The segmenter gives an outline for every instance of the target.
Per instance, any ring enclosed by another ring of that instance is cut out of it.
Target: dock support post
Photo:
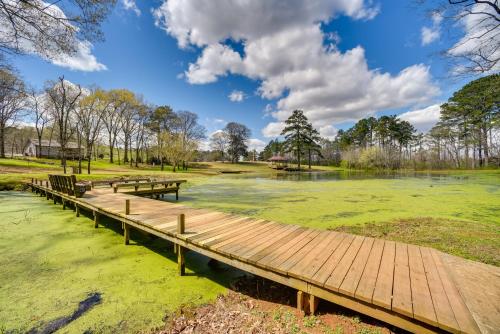
[[[98,228],[99,222],[99,213],[95,211],[93,212],[94,216],[94,227],[97,228]]]
[[[301,312],[306,315],[310,314],[313,315],[315,314],[318,306],[319,300],[317,297],[308,293],[298,290],[297,293],[297,309]]]
[[[126,199],[125,202],[125,213],[126,215],[130,215],[130,199]]]
[[[185,274],[185,250],[183,246],[177,245],[178,265],[178,272],[180,276],[184,276]],[[185,230],[185,215],[181,213],[178,217],[177,232],[179,234],[184,234]]]
[[[310,294],[309,297],[309,311],[311,315],[314,315],[316,312],[319,302],[319,298],[315,296]]]
[[[124,224],[124,241],[125,245],[129,245],[130,233],[130,226],[128,224]]]

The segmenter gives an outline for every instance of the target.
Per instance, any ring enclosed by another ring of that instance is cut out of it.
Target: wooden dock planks
[[[375,288],[381,262],[384,246],[384,240],[376,239],[373,244],[372,249],[370,253],[364,270],[357,287],[355,293],[355,297],[366,302],[371,302]]]
[[[396,245],[396,250],[394,268],[393,293],[392,310],[410,317],[413,317],[412,295],[410,273],[408,258],[408,245],[397,242]]]
[[[320,296],[358,310],[366,310],[368,314],[413,331],[427,331],[431,327],[418,327],[424,323],[453,333],[481,333],[479,328],[454,280],[450,276],[449,271],[438,252],[429,248],[329,231],[323,231],[202,209],[194,209],[178,204],[137,197],[121,193],[113,194],[110,188],[93,189],[77,200],[82,207],[94,208],[101,214],[109,213],[112,217],[138,223],[137,228],[147,227],[183,242],[201,247],[218,258],[227,256],[229,262],[253,273],[258,273],[282,283],[300,286],[310,284],[314,291],[323,291]],[[497,323],[498,311],[489,303],[489,315],[482,317],[491,323]],[[180,213],[185,215],[185,230],[181,235],[177,231],[177,218]],[[125,199],[131,202],[131,214],[125,215]],[[338,296],[345,296],[367,304],[356,304]],[[467,285],[469,297],[473,286]],[[494,292],[489,295],[498,296],[500,292]],[[374,305],[373,311],[365,305]],[[475,301],[474,308],[482,303]],[[408,319],[415,319],[412,325]],[[500,278],[500,269],[496,275]]]

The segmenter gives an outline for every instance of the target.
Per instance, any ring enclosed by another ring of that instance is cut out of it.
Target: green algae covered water
[[[94,229],[90,216],[75,217],[73,212],[30,193],[16,192],[0,192],[0,333],[24,333],[31,330],[42,331],[55,320],[70,317],[83,301],[95,300],[83,314],[60,329],[60,333],[94,332],[99,333],[137,333],[162,325],[164,317],[184,304],[201,304],[212,300],[219,294],[225,292],[229,282],[242,273],[228,268],[214,271],[207,266],[208,259],[191,252],[187,254],[187,277],[178,277],[175,258],[167,241],[132,233],[132,245],[124,247],[119,223],[104,220],[102,228]],[[180,198],[183,204],[269,219],[281,222],[323,229],[343,229],[349,232],[427,245],[461,256],[496,265],[500,265],[500,173],[494,172],[448,174],[375,174],[353,173],[271,174],[244,174],[192,178],[181,191]]]
[[[469,220],[500,224],[500,173],[453,174],[425,174],[421,173],[403,174],[381,174],[326,172],[327,173],[275,174],[256,174],[227,175],[197,180],[186,190],[181,193],[181,201],[193,206],[213,208],[235,213],[250,215],[282,222],[324,229],[340,226],[386,221],[403,218],[428,217]]]
[[[131,246],[123,246],[123,238],[117,222],[103,221],[104,227],[95,229],[90,218],[83,215],[76,219],[72,210],[62,210],[60,205],[55,205],[44,198],[21,192],[0,192],[0,333],[25,333],[32,329],[42,332],[53,320],[70,316],[78,309],[79,303],[98,293],[101,301],[94,304],[84,314],[60,329],[57,333],[136,333],[162,325],[165,315],[176,310],[181,304],[200,304],[214,299],[217,295],[226,291],[226,286],[233,276],[241,274],[227,269],[221,272],[210,270],[206,264],[208,260],[191,252],[187,254],[187,277],[178,277],[175,257],[166,241],[133,234]]]

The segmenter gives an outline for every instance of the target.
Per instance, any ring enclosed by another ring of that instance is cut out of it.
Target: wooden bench
[[[119,183],[140,182],[151,182],[152,180],[151,178],[145,177],[139,177],[135,178],[120,178],[114,179],[102,180],[92,181],[91,184],[93,189],[95,186],[108,185],[112,188],[115,183]]]
[[[79,198],[82,197],[85,192],[90,188],[88,183],[82,182],[77,182],[75,175],[48,175],[51,187],[53,190]]]
[[[180,188],[180,184],[186,182],[186,180],[162,180],[160,181],[145,182],[127,183],[117,183],[113,184],[113,189],[114,193],[117,193],[119,189],[128,188],[133,188],[135,189],[125,192],[130,194],[139,195],[149,195],[153,196],[156,195],[157,197],[166,193],[176,193],[176,200],[178,200],[178,193]]]

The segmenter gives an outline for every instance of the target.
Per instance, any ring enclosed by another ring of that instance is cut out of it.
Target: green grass
[[[98,292],[102,294],[102,302],[63,329],[63,333],[82,333],[88,330],[95,333],[110,332],[134,333],[162,325],[164,316],[184,304],[199,304],[207,302],[224,292],[229,281],[238,273],[234,271],[213,271],[206,265],[207,259],[192,252],[187,253],[187,277],[177,276],[177,266],[171,245],[159,239],[151,239],[139,234],[133,234],[131,246],[124,246],[117,222],[105,221],[105,227],[95,230],[90,219],[83,216],[76,218],[71,210],[62,211],[60,205],[54,205],[43,198],[20,192],[0,192],[0,269],[0,332],[23,333],[34,327],[41,328],[48,322],[62,316],[71,315],[78,305],[89,293]]]

